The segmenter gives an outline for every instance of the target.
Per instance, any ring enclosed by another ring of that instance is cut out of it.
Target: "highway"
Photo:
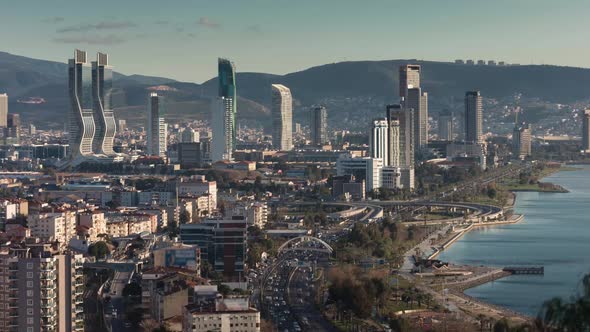
[[[114,332],[124,331],[129,328],[125,326],[125,308],[124,299],[122,294],[124,288],[128,283],[132,275],[132,272],[124,272],[116,271],[113,278],[108,294],[111,298],[110,302],[112,305],[112,312],[105,311],[105,315],[107,316],[107,322],[110,321],[111,325],[111,331]]]

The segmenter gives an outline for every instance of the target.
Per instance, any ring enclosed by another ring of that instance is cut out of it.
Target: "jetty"
[[[505,267],[504,266],[503,271],[508,272],[514,275],[544,275],[544,268],[543,266],[537,267],[539,266],[508,266],[510,267]]]

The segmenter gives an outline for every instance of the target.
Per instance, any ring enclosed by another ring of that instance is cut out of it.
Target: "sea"
[[[563,297],[566,301],[580,291],[582,278],[590,272],[590,165],[574,166],[576,170],[561,171],[541,180],[561,185],[570,191],[569,193],[518,192],[514,209],[516,213],[525,215],[524,220],[516,224],[477,228],[468,233],[439,255],[438,259],[452,263],[501,267],[512,266],[545,266],[545,275],[515,275],[504,278],[467,290],[466,294],[487,302],[505,307],[527,315],[537,316],[544,302],[554,297]]]

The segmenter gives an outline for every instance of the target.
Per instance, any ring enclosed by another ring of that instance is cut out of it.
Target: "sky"
[[[260,72],[283,74],[333,62],[361,60],[416,59],[451,62],[455,59],[482,59],[524,64],[551,64],[584,67],[590,67],[590,48],[587,15],[590,11],[590,0],[407,0],[103,0],[19,0],[2,3],[0,14],[0,51],[36,58],[64,62],[71,57],[75,48],[88,51],[92,59],[97,51],[107,52],[116,71],[126,74],[139,74],[167,77],[183,81],[201,83],[216,75],[218,57],[226,57],[235,62],[238,72]]]

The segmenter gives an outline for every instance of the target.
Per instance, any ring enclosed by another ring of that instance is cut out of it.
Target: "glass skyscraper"
[[[97,53],[97,61],[92,63],[93,94],[94,100],[94,117],[96,129],[93,144],[93,152],[97,154],[114,155],[113,144],[116,131],[116,125],[111,100],[112,96],[113,84],[112,80],[113,78],[112,68],[108,63],[108,55],[103,53]]]
[[[235,65],[228,59],[218,58],[218,70],[219,92],[218,98],[212,103],[211,108],[212,139],[211,152],[212,161],[225,160],[231,160],[233,152],[236,146],[236,122],[237,102],[235,72]]]
[[[167,127],[164,119],[162,116],[163,113],[161,97],[156,93],[150,93],[148,104],[148,113],[147,136],[147,154],[151,156],[158,156],[162,158],[166,158],[167,146]]]
[[[71,108],[68,121],[69,143],[72,158],[79,156],[87,156],[93,154],[92,146],[95,133],[95,124],[93,112],[92,79],[92,69],[87,62],[87,53],[79,50],[75,50],[74,58],[69,60],[68,66],[69,92],[71,104]]]
[[[231,134],[232,149],[235,149],[236,141],[236,122],[237,104],[236,83],[235,64],[227,59],[219,58],[218,61],[219,96],[227,99],[231,99],[231,110],[229,115],[230,117],[229,121],[232,127]]]

